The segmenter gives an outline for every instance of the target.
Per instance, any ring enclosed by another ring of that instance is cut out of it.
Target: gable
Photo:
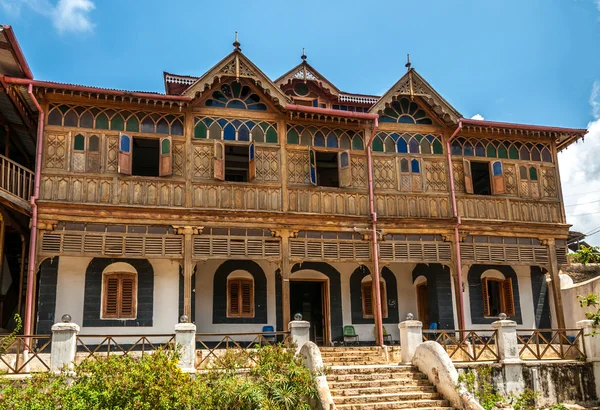
[[[210,70],[197,79],[182,95],[198,99],[205,97],[207,93],[212,95],[208,100],[214,100],[215,107],[231,104],[230,108],[241,108],[244,104],[248,110],[250,106],[257,108],[266,101],[253,103],[247,98],[255,98],[244,89],[248,84],[241,80],[251,81],[260,91],[260,95],[253,93],[260,99],[269,100],[277,107],[283,108],[292,101],[259,69],[237,49],[222,60]],[[236,82],[242,84],[241,88],[234,87],[230,85]],[[230,84],[229,90],[222,87],[223,84]]]
[[[252,87],[247,80],[241,78],[238,82],[233,76],[214,88],[211,94],[204,102],[204,106],[211,107],[241,109],[259,111],[266,111],[267,107],[259,91]]]
[[[300,80],[304,83],[310,82],[313,83],[321,89],[327,94],[337,97],[340,93],[340,90],[336,87],[315,69],[305,61],[296,66],[280,77],[274,82],[280,87],[284,87]]]
[[[427,115],[423,107],[425,107],[435,115],[437,120],[445,125],[456,125],[462,115],[435,91],[412,67],[401,79],[388,90],[368,112],[380,114],[382,122],[401,122],[421,124],[433,123],[431,115]],[[422,112],[418,108],[419,104],[423,104],[421,108]]]

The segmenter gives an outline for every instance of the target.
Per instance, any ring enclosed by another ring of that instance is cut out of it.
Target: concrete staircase
[[[335,404],[338,409],[361,410],[400,409],[451,409],[449,402],[444,400],[424,374],[418,371],[416,367],[408,365],[387,364],[384,350],[378,347],[343,347],[339,348],[320,348],[326,370],[328,384]]]

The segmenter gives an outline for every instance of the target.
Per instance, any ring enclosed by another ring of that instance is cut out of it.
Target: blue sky
[[[162,71],[200,76],[232,50],[234,31],[239,31],[243,52],[268,75],[274,79],[298,63],[304,46],[310,63],[341,90],[371,94],[383,94],[405,71],[406,54],[410,53],[413,66],[456,108],[467,118],[478,114],[488,120],[530,123],[591,129],[585,144],[579,144],[561,155],[561,168],[568,221],[585,233],[600,225],[600,96],[600,0],[410,1],[251,1],[69,0],[0,0],[0,22],[12,25],[36,78],[40,79],[131,90],[163,91]],[[593,237],[592,242],[600,243],[600,234]]]

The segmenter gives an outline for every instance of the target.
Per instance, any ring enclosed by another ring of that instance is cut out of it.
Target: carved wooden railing
[[[37,372],[42,372],[50,370],[51,335],[24,335],[12,336],[8,335],[0,339],[0,373],[5,372],[11,374],[25,374]]]
[[[583,341],[584,334],[582,329],[566,329],[562,330],[550,329],[517,329],[517,335],[519,350],[519,355],[522,360],[584,360],[586,356]]]
[[[446,351],[453,362],[466,362],[487,361],[496,362],[500,359],[497,341],[497,330],[484,330],[480,331],[468,330],[423,330],[423,341],[434,341],[440,344]]]
[[[9,159],[4,156],[0,155],[0,189],[5,191],[27,202],[28,202],[33,193],[34,179],[34,172]]]
[[[78,335],[76,340],[77,348],[76,363],[92,360],[96,360],[107,357],[111,355],[130,356],[140,357],[150,353],[159,349],[173,349],[175,346],[175,334],[124,335]]]
[[[457,196],[457,206],[459,215],[464,218],[491,220],[507,220],[525,222],[552,223],[564,223],[558,201],[544,201],[536,199],[530,199],[514,197],[504,197],[473,195],[468,195],[462,194]]]

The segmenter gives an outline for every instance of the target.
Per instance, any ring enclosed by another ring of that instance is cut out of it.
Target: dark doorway
[[[248,182],[249,178],[249,146],[225,145],[225,180],[235,182]]]
[[[298,281],[290,281],[290,316],[293,320],[295,314],[300,313],[305,321],[310,322],[310,340],[319,345],[323,345],[327,337],[326,333],[324,293],[326,282]]]
[[[133,139],[132,166],[132,175],[142,176],[157,177],[159,176],[159,139],[133,138]]]
[[[491,189],[489,163],[487,162],[479,162],[471,161],[471,167],[473,182],[473,193],[479,195],[491,195]]]
[[[430,325],[429,302],[427,281],[419,283],[416,287],[417,294],[418,314],[418,320],[422,322],[424,328],[428,328]]]
[[[338,158],[338,153],[334,152],[322,152],[316,151],[317,182],[317,186],[334,187],[339,187]]]

